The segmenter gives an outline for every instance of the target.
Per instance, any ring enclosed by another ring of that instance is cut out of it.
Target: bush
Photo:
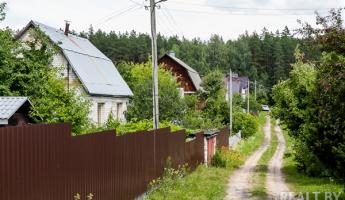
[[[237,132],[241,130],[241,133],[243,138],[247,138],[253,135],[258,129],[258,124],[257,119],[253,116],[247,113],[240,112],[236,112],[234,113],[233,124],[233,129],[236,133]]]
[[[132,121],[122,124],[111,116],[109,116],[109,118],[107,122],[103,128],[102,129],[110,130],[111,129],[115,129],[117,134],[120,135],[133,132],[146,130],[146,131],[154,129],[153,128],[153,123],[151,118],[150,120],[146,119],[138,121],[135,119]],[[184,128],[168,121],[161,121],[159,124],[159,128],[163,128],[170,127],[171,131],[174,131],[183,130]]]
[[[134,94],[130,99],[126,115],[127,119],[131,121],[138,119],[142,120],[147,119],[151,119],[153,115],[152,112],[152,67],[150,61],[142,64],[135,64],[131,63],[127,64],[122,64],[121,68],[125,68],[129,70],[126,74],[126,79],[128,79],[128,83]],[[177,82],[175,77],[170,72],[165,70],[160,66],[158,71],[159,111],[160,116],[160,120],[168,120],[170,121],[178,119],[182,115],[184,108],[182,101],[179,95],[178,87],[180,87]]]
[[[239,152],[238,151],[227,149],[229,148],[222,147],[221,149],[217,150],[211,161],[211,165],[215,167],[226,168],[235,168],[242,164],[243,159]]]
[[[318,158],[305,144],[304,142],[299,142],[295,139],[295,145],[293,146],[294,154],[294,158],[296,161],[298,170],[302,171],[306,174],[310,176],[316,177],[319,176],[324,177],[328,177],[332,175],[330,173]]]

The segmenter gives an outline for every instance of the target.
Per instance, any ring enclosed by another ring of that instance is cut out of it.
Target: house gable
[[[52,66],[62,69],[59,71],[59,75],[63,78],[67,87],[78,87],[78,89],[83,89],[81,90],[85,91],[84,85],[80,82],[79,78],[72,67],[70,65],[68,61],[61,50],[60,51],[53,55],[52,58]],[[32,39],[30,33],[30,29],[33,29],[33,25],[26,27],[26,31],[21,32],[21,36],[16,38],[22,41],[29,41]]]
[[[183,88],[185,92],[196,92],[197,90],[197,88],[195,87],[193,82],[190,77],[186,68],[185,68],[177,62],[169,57],[169,56],[166,55],[159,59],[159,63],[163,65],[165,69],[171,71],[173,75],[177,78],[177,82],[180,84],[181,88]]]

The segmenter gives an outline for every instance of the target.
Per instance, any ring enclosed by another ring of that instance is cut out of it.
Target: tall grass
[[[296,163],[294,160],[292,145],[293,145],[293,139],[288,135],[286,131],[283,131],[287,146],[283,164],[283,171],[285,175],[285,180],[288,184],[290,188],[294,193],[298,195],[303,194],[304,199],[307,199],[307,194],[309,194],[309,200],[320,199],[328,199],[325,196],[327,192],[333,192],[337,193],[340,192],[343,194],[338,198],[345,200],[345,183],[341,183],[337,182],[330,178],[322,178],[310,177],[298,171]],[[314,192],[320,192],[317,199]],[[332,199],[336,199],[333,194]]]

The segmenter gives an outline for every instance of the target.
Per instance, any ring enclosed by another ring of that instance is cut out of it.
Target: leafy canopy
[[[127,118],[129,121],[133,120],[152,119],[152,113],[152,71],[151,62],[147,62],[142,64],[132,64],[134,63],[123,64],[120,71],[124,71],[123,67],[124,68],[129,71],[130,76],[126,77],[128,83],[134,94],[134,95],[130,100],[127,113]],[[158,76],[159,86],[158,90],[159,94],[159,106],[160,120],[167,120],[172,121],[178,119],[182,113],[184,108],[181,99],[179,95],[178,87],[179,87],[174,76],[169,72],[160,67],[159,69]]]

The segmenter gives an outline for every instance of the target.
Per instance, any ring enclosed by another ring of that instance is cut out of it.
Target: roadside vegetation
[[[283,162],[283,168],[282,170],[285,175],[285,180],[288,185],[293,192],[297,195],[303,194],[304,199],[307,199],[307,193],[309,193],[309,200],[316,200],[315,196],[313,192],[321,192],[318,195],[318,199],[326,199],[326,193],[332,192],[341,194],[338,200],[345,200],[345,188],[344,183],[338,181],[330,177],[311,177],[304,174],[300,172],[298,168],[298,164],[295,159],[295,154],[293,146],[295,142],[293,138],[288,135],[287,131],[283,131],[286,143],[286,150]],[[334,195],[332,195],[334,200],[336,199]]]
[[[300,31],[303,37],[309,40],[309,47],[316,52],[320,52],[321,57],[311,60],[306,58],[303,52],[297,48],[295,53],[296,63],[292,65],[292,69],[289,79],[282,81],[273,87],[272,91],[272,95],[275,105],[272,111],[275,117],[281,120],[293,142],[291,154],[291,159],[286,162],[290,165],[284,170],[291,175],[295,175],[294,180],[299,183],[302,188],[305,184],[305,189],[314,189],[307,180],[315,180],[304,178],[303,173],[311,177],[317,177],[321,180],[327,179],[335,182],[339,181],[344,184],[345,178],[345,114],[344,98],[345,88],[345,49],[344,45],[345,41],[345,32],[342,15],[343,9],[331,10],[328,16],[323,17],[318,15],[316,21],[318,26],[315,28],[308,24],[304,24]],[[320,185],[325,184],[323,191],[330,189],[328,192],[333,192],[326,182],[320,181]]]
[[[153,200],[166,199],[189,199],[214,200],[223,199],[226,194],[226,188],[230,174],[244,163],[245,159],[261,145],[264,139],[264,135],[262,129],[265,123],[266,113],[260,113],[259,117],[259,127],[252,136],[249,137],[240,142],[236,148],[232,150],[226,149],[219,149],[212,160],[213,165],[209,166],[201,165],[194,171],[184,177],[176,178],[173,182],[169,182],[169,190],[164,187],[161,189],[157,188],[149,193],[147,199]]]

